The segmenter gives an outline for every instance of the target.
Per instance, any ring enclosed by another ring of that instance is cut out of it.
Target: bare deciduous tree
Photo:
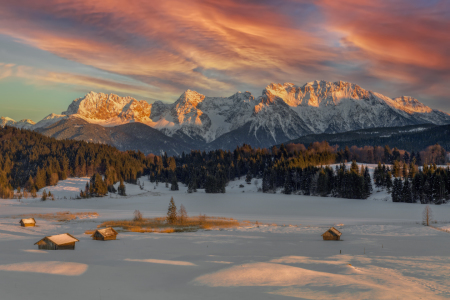
[[[178,216],[180,224],[183,225],[187,219],[188,216],[187,213],[186,209],[183,204],[181,204],[179,209]]]
[[[317,193],[318,180],[320,173],[320,171],[319,171],[311,178],[310,189],[310,194],[312,195],[316,195]]]
[[[433,219],[432,218],[432,211],[429,205],[426,205],[426,206],[423,212],[423,225],[428,226],[432,223]]]
[[[142,214],[139,210],[135,210],[134,213],[134,219],[132,220],[137,221],[141,221],[143,219],[143,215]]]

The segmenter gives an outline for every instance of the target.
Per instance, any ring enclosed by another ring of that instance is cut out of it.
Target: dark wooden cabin
[[[48,250],[74,250],[75,248],[75,242],[79,242],[79,240],[67,233],[63,234],[62,234],[50,236],[45,237],[39,241],[35,243],[35,245],[37,244],[39,249]]]
[[[115,240],[118,233],[111,227],[108,228],[96,230],[92,236],[93,239],[96,240],[104,240],[102,241],[111,240]]]
[[[322,233],[323,240],[340,240],[340,236],[343,234],[336,229],[337,228],[332,227],[331,228],[327,230],[323,235]]]
[[[34,227],[36,224],[36,222],[34,218],[28,218],[26,219],[21,219],[20,221],[20,225],[23,227]]]

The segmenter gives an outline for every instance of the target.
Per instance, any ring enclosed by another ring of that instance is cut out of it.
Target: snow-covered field
[[[187,188],[180,184],[180,191],[170,191],[162,182],[158,187],[144,179],[144,190],[132,185],[127,185],[127,197],[114,196],[70,201],[85,184],[88,178],[75,178],[60,182],[57,186],[49,188],[58,200],[42,202],[36,199],[0,200],[0,299],[45,299],[57,297],[68,299],[287,299],[291,298],[308,299],[450,299],[450,233],[420,225],[423,205],[385,202],[386,192],[376,192],[367,200],[357,200],[290,195],[258,193],[256,184],[247,185],[242,180],[229,183],[226,194],[186,193]],[[85,231],[95,229],[102,221],[110,219],[131,219],[134,210],[139,209],[145,217],[164,215],[172,195],[177,205],[183,204],[190,215],[205,214],[260,222],[256,225],[231,229],[166,234],[158,233],[120,233],[117,240],[104,242],[91,240]],[[37,219],[38,227],[20,228],[17,216],[21,214],[58,212],[60,211],[82,212],[88,211],[100,213],[98,218],[80,219],[68,222],[59,222]],[[39,251],[34,244],[44,236],[67,232],[79,238],[75,251]],[[450,205],[431,206],[439,227],[450,228]],[[323,241],[321,235],[330,226],[335,226],[343,233],[341,241]]]

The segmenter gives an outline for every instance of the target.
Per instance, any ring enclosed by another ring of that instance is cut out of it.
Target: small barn
[[[96,230],[92,236],[93,239],[96,240],[104,240],[102,241],[111,240],[115,240],[118,233],[111,227],[108,228]]]
[[[20,221],[20,225],[23,227],[34,227],[36,224],[36,222],[34,218],[28,218],[26,219],[21,219]]]
[[[50,236],[45,237],[39,241],[35,243],[35,245],[37,244],[39,249],[48,250],[74,250],[75,248],[75,242],[79,242],[80,241],[73,236],[68,233],[63,233],[65,234],[62,234]]]
[[[335,228],[333,227],[329,228],[323,235],[322,233],[323,240],[340,240],[340,236],[343,234]]]

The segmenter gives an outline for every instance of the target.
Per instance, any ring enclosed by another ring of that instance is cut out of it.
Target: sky
[[[348,81],[390,97],[405,95],[415,97],[428,106],[450,112],[450,0],[178,0],[72,0],[0,0],[0,115],[18,120],[27,118],[38,121],[50,113],[62,113],[71,101],[91,91],[110,93],[147,100],[150,104],[156,100],[172,103],[187,89],[195,90],[208,96],[229,96],[238,91],[249,91],[257,97],[268,84],[290,82],[300,86],[313,80]]]

